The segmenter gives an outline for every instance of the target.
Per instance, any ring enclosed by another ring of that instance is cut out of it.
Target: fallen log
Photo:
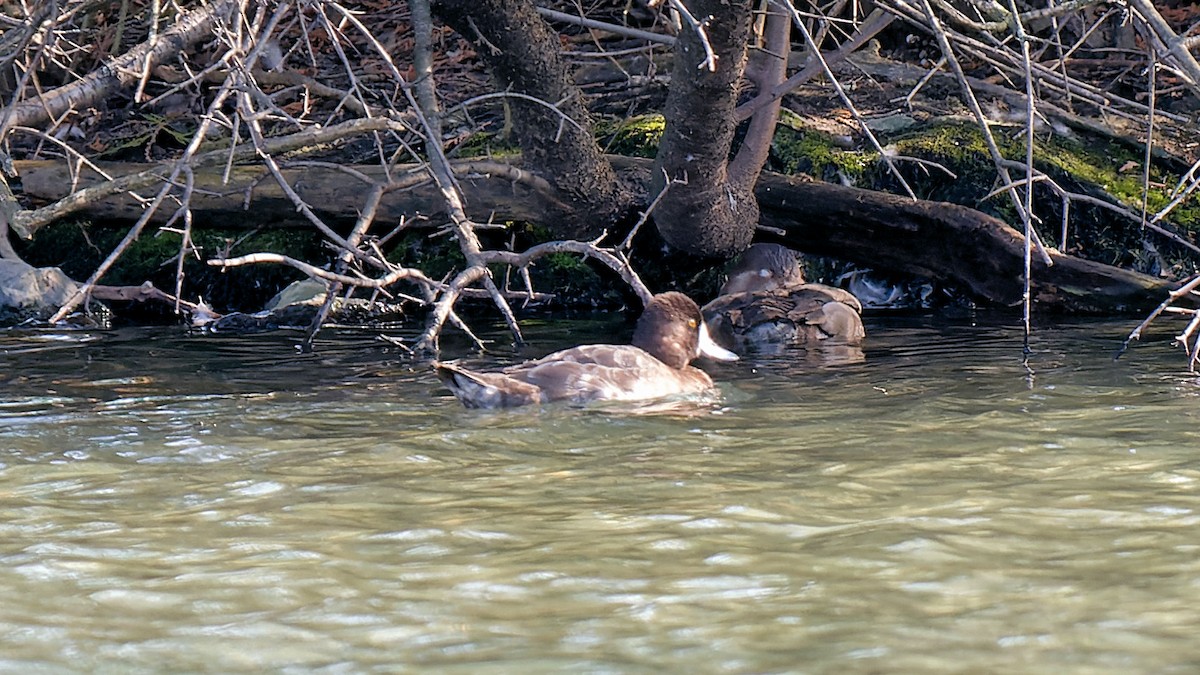
[[[1008,306],[1019,304],[1022,296],[1023,236],[997,218],[961,205],[920,200],[764,172],[755,188],[761,211],[760,225],[783,233],[780,241],[802,252],[832,256],[881,271],[925,277],[962,290],[980,302]],[[1038,308],[1068,313],[1108,314],[1146,311],[1156,306],[1176,284],[1170,281],[1051,251],[1054,264],[1048,267],[1034,258],[1032,294]],[[220,169],[196,170],[192,206],[196,223],[246,226],[266,223],[296,225],[304,223],[294,206],[261,170],[236,169],[228,183],[223,183]],[[544,180],[505,164],[464,161],[458,165],[469,214],[475,220],[523,220],[551,224],[567,207]],[[299,193],[322,217],[354,219],[365,191],[362,176],[384,180],[378,167],[333,167],[309,166],[284,172]],[[51,201],[65,198],[73,188],[96,184],[103,179],[89,171],[73,177],[63,164],[51,162],[17,162],[26,198]],[[380,204],[378,218],[385,221],[420,215],[438,219],[444,214],[432,184],[418,180],[389,191]],[[82,206],[79,212],[91,218],[135,219],[143,207],[129,196],[118,196]],[[652,160],[610,156],[618,173],[643,180],[652,165]],[[145,164],[105,164],[101,167],[115,176],[145,170]]]
[[[194,167],[190,205],[196,223],[217,227],[312,226],[263,166],[234,166],[227,177],[223,166]],[[514,166],[493,162],[469,161],[456,164],[456,172],[471,207],[471,217],[487,223],[492,215],[499,219],[535,222],[559,216],[567,209],[547,182]],[[317,216],[332,222],[353,222],[362,207],[362,199],[373,184],[388,181],[383,169],[375,165],[341,166],[330,163],[308,163],[295,167],[284,166],[281,173]],[[30,160],[14,162],[22,183],[21,195],[38,202],[54,202],[66,199],[72,192],[104,183],[107,179],[86,166],[73,170],[59,161]],[[377,219],[381,222],[445,215],[441,196],[424,174],[409,172],[414,167],[399,167],[392,171],[393,180],[378,206]],[[98,199],[77,205],[75,212],[94,220],[135,220],[143,214],[144,204],[126,192],[112,195],[101,193]],[[152,170],[157,165],[127,162],[96,162],[96,166],[115,179]],[[161,209],[150,219],[152,224],[164,224],[172,215],[172,209]]]
[[[879,270],[923,277],[954,286],[978,299],[1001,305],[1019,305],[1023,296],[1024,235],[1000,220],[969,207],[949,203],[928,201],[764,172],[755,190],[761,209],[760,224],[783,232],[782,242],[803,252],[837,257]],[[1069,313],[1106,314],[1146,311],[1156,306],[1178,284],[1148,275],[1068,255],[1050,249],[1051,267],[1033,256],[1031,293],[1035,306]]]

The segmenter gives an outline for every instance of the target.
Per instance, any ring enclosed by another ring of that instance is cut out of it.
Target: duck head
[[[739,359],[736,354],[719,346],[710,338],[698,305],[684,294],[677,292],[666,292],[654,296],[639,319],[633,335],[632,344],[644,350],[672,368],[683,369],[693,360],[702,355],[718,360],[731,361]]]
[[[780,287],[803,284],[805,280],[795,253],[782,245],[761,243],[751,246],[739,256],[731,270],[728,279],[719,292],[720,295],[771,290]]]

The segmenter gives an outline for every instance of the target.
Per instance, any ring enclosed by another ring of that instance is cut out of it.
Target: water
[[[487,412],[462,409],[423,367],[366,333],[329,334],[316,355],[298,354],[292,336],[186,337],[171,328],[71,334],[0,333],[0,672],[75,673],[202,672],[727,673],[1194,672],[1200,665],[1200,468],[1196,424],[1200,380],[1186,372],[1165,325],[1115,364],[1110,358],[1132,321],[1073,323],[1038,330],[1030,376],[1020,364],[1020,333],[1015,326],[872,317],[865,362],[834,365],[764,361],[714,365],[722,397],[664,411],[602,407]],[[629,330],[624,325],[551,323],[527,328],[538,352]]]

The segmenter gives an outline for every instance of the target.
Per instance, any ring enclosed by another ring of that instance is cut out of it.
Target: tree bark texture
[[[1019,233],[1001,221],[970,208],[947,203],[924,201],[763,172],[756,188],[763,224],[784,231],[783,242],[802,252],[832,256],[882,271],[924,276],[950,285],[983,302],[1011,306],[1021,302],[1023,241]],[[1176,284],[1165,280],[1053,252],[1054,266],[1046,267],[1034,259],[1033,298],[1044,309],[1074,313],[1106,314],[1146,310],[1157,305]],[[262,179],[261,169],[235,171],[231,184],[221,184],[221,168],[196,172],[192,207],[197,224],[249,227],[271,222],[308,226],[275,184]],[[467,193],[468,215],[475,219],[522,220],[547,225],[567,208],[550,185],[520,180],[478,167],[458,177]],[[298,192],[324,217],[352,220],[361,206],[363,185],[342,172],[323,168],[285,170]],[[53,201],[69,194],[74,176],[59,162],[17,162],[26,197]],[[385,223],[418,213],[439,217],[445,207],[432,183],[385,194],[377,217]],[[126,196],[98,201],[80,213],[93,218],[134,219],[141,213],[141,206]],[[632,179],[644,176],[652,161],[625,157],[608,158],[619,173]],[[147,169],[145,165],[104,164],[102,168],[117,176]],[[79,188],[97,182],[100,177],[86,171],[80,176]],[[383,180],[379,167],[360,166],[354,169]]]
[[[669,93],[664,110],[666,124],[653,171],[651,189],[656,194],[664,188],[667,180],[686,180],[686,184],[673,183],[653,214],[656,225],[665,242],[682,251],[702,257],[728,257],[750,245],[759,216],[753,192],[753,179],[729,174],[728,163],[736,125],[734,111],[737,101],[736,86],[744,66],[751,27],[751,0],[692,0],[686,3],[697,20],[706,21],[706,35],[717,59],[715,72],[701,67],[706,55],[702,38],[694,28],[684,24],[677,41]]]
[[[435,0],[432,10],[465,39],[470,41],[505,90],[524,94],[543,101],[545,105],[518,98],[510,99],[515,134],[522,149],[526,167],[539,173],[556,187],[568,203],[577,205],[578,218],[554,224],[568,236],[591,236],[613,226],[631,213],[636,195],[608,164],[592,132],[592,123],[582,95],[560,55],[559,35],[548,27],[530,0]],[[578,127],[564,121],[563,115],[578,123]],[[549,109],[548,105],[555,105],[559,112]]]
[[[225,182],[224,167],[197,167],[193,174],[194,189],[189,204],[196,223],[218,227],[258,227],[268,223],[288,227],[312,227],[281,188],[259,166],[235,166]],[[561,194],[541,180],[515,181],[489,173],[480,163],[468,162],[456,165],[464,170],[456,176],[465,193],[468,216],[484,223],[490,218],[538,223],[550,227],[577,214],[561,201]],[[282,168],[282,175],[317,216],[332,223],[355,221],[370,186],[332,167]],[[74,173],[59,161],[17,161],[16,166],[21,175],[24,195],[39,201],[57,201],[74,191],[102,183],[104,178],[85,167]],[[398,184],[384,194],[378,207],[376,220],[381,223],[393,223],[416,216],[433,216],[443,222],[449,218],[444,201],[432,182],[418,179],[419,185]],[[77,212],[93,219],[133,221],[141,216],[144,206],[126,193],[97,200]],[[153,165],[98,161],[97,166],[116,178],[144,171]],[[354,171],[383,184],[387,177],[378,165],[353,166]],[[160,209],[151,222],[162,225],[173,215],[170,209]]]

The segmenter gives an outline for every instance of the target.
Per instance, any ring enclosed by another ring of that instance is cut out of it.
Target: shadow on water
[[[1197,382],[1165,335],[1150,336],[1118,362],[1110,357],[1130,326],[1116,321],[1069,322],[1034,333],[1031,378],[1022,365],[1020,326],[1011,321],[872,316],[862,360],[754,357],[735,364],[704,364],[720,384],[719,397],[654,406],[551,407],[501,412],[465,410],[431,376],[369,332],[329,332],[312,355],[297,352],[298,333],[225,338],[161,329],[89,333],[0,333],[0,623],[5,639],[0,671],[81,672],[439,671],[478,672],[1186,672],[1200,662],[1192,635],[1200,617],[1200,471],[1195,467]],[[443,356],[489,367],[628,332],[627,323],[549,323],[526,328],[534,346],[514,354],[497,330],[495,354],[480,357],[451,339]]]

